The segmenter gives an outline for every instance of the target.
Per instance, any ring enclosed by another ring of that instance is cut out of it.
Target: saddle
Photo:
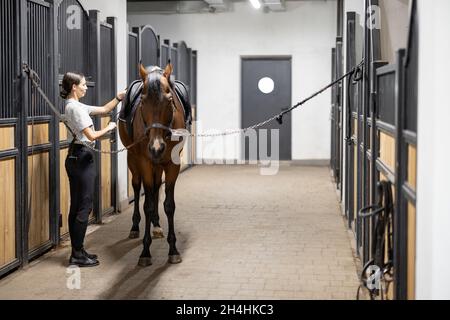
[[[143,86],[142,80],[134,80],[129,86],[123,102],[122,108],[121,108],[118,119],[126,123],[127,130],[130,137],[134,136],[133,135],[133,122],[136,110],[140,103]],[[183,107],[184,111],[184,118],[187,128],[191,125],[192,121],[191,112],[191,107],[189,93],[185,84],[180,81],[176,80],[171,84],[177,96]]]

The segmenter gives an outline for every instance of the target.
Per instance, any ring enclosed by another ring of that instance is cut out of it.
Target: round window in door
[[[274,81],[269,77],[263,77],[265,78],[261,78],[258,83],[258,88],[262,93],[267,94],[271,93],[274,89]]]

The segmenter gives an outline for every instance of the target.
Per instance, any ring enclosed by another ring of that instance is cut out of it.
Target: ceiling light
[[[250,0],[250,2],[255,9],[260,9],[261,5],[260,1],[258,0]]]

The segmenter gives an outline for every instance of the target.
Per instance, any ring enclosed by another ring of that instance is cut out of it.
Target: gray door
[[[242,58],[241,93],[242,102],[241,106],[242,110],[242,127],[246,128],[267,119],[291,106],[291,57],[259,57],[257,58]],[[264,137],[259,130],[257,135],[258,139],[258,160],[268,158],[274,158],[271,152],[271,129],[279,129],[279,160],[291,160],[291,114],[286,114],[283,118],[283,124],[279,125],[278,121],[273,121],[261,127],[260,129],[267,129],[267,154],[270,157],[263,157],[264,151],[260,156],[259,145],[259,139]],[[244,154],[242,155],[245,160],[256,160],[255,157],[249,157],[249,149],[248,140],[247,138],[243,150]],[[265,90],[263,86],[259,86],[259,82],[269,84],[269,90]],[[273,84],[273,91],[270,92],[270,84]]]

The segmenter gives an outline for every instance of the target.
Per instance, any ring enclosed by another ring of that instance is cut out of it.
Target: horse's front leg
[[[140,177],[135,178],[135,176],[133,176],[132,182],[134,193],[134,210],[132,218],[132,227],[129,236],[130,240],[131,239],[139,238],[139,225],[141,218],[140,212],[139,209],[140,195],[141,185],[141,181]]]
[[[157,239],[158,238],[164,238],[164,234],[159,222],[159,195],[160,187],[162,183],[162,168],[155,168],[155,177],[154,175],[155,182],[155,186],[153,194],[154,196],[154,208],[153,215],[151,218],[153,226],[153,238]]]
[[[176,238],[174,224],[175,203],[174,196],[175,183],[179,172],[179,166],[171,165],[166,172],[165,181],[166,186],[165,189],[165,193],[166,197],[164,203],[164,209],[168,220],[168,224],[169,228],[167,240],[169,244],[169,263],[175,264],[182,262],[181,256],[178,251],[176,247]]]
[[[150,246],[152,242],[152,239],[150,235],[151,219],[153,213],[154,207],[153,203],[154,199],[152,187],[144,186],[145,192],[144,213],[145,211],[145,232],[143,240],[143,250],[140,256],[138,264],[141,266],[147,266],[152,264],[150,250]]]

